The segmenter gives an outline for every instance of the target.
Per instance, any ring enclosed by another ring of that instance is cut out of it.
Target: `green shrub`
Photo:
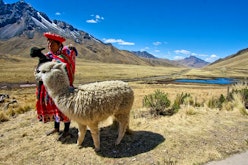
[[[225,102],[226,100],[226,99],[222,93],[219,99],[219,101],[221,104]]]
[[[156,90],[153,94],[151,94],[144,96],[143,101],[143,106],[146,107],[150,108],[150,114],[154,116],[163,115],[172,115],[171,109],[168,109],[168,106],[169,108],[171,102],[170,101],[168,98],[168,94],[166,94],[160,90]]]
[[[175,99],[173,104],[172,107],[173,111],[177,112],[181,107],[179,106],[182,104],[187,104],[191,105],[193,104],[193,100],[190,94],[186,93],[185,94],[183,93],[179,94],[177,94],[176,99]]]
[[[242,89],[238,91],[241,95],[243,101],[246,105],[248,102],[248,89],[247,88],[243,88],[245,89]]]
[[[208,101],[208,107],[211,108],[217,108],[221,109],[223,107],[223,103],[227,100],[226,99],[222,93],[219,98],[213,97]]]
[[[208,102],[208,104],[207,104],[209,108],[219,108],[220,104],[219,99],[215,97],[212,97]]]

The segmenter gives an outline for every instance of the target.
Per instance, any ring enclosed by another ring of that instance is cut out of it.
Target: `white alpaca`
[[[132,130],[129,129],[129,121],[130,111],[132,107],[134,96],[132,89],[128,85],[128,84],[122,81],[107,81],[95,83],[91,83],[86,85],[82,85],[73,91],[71,89],[69,85],[69,80],[65,68],[65,64],[52,62],[48,62],[40,66],[39,71],[38,78],[43,81],[45,87],[48,93],[54,101],[57,107],[67,116],[72,120],[76,121],[78,125],[79,129],[77,144],[80,146],[84,139],[87,127],[88,126],[90,130],[94,143],[95,151],[100,151],[100,136],[98,128],[98,123],[106,119],[110,116],[114,116],[119,123],[118,137],[115,143],[116,145],[120,143],[126,131],[128,132]]]

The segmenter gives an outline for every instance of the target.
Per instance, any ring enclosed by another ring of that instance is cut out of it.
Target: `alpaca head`
[[[44,84],[48,91],[48,92],[51,91],[55,92],[61,89],[62,88],[69,86],[69,81],[66,70],[66,64],[64,63],[50,62],[49,62],[42,64],[38,69],[38,73],[36,76],[38,80],[43,81]]]
[[[32,47],[30,50],[30,55],[31,57],[35,57],[44,58],[44,57],[45,56],[42,52],[40,52],[46,48],[42,48]]]

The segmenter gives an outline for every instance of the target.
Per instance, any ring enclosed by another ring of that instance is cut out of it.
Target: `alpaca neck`
[[[69,92],[70,87],[68,86],[69,87],[65,87],[58,89],[55,91],[50,92],[50,94],[49,95],[53,98],[60,97],[68,94]]]
[[[66,86],[68,87],[61,88],[61,89],[56,91],[56,92],[51,93],[51,97],[52,97],[56,105],[60,110],[63,113],[69,117],[70,116],[69,111],[66,111],[68,110],[63,107],[69,106],[68,105],[68,101],[70,104],[71,99],[70,99],[74,94],[74,87]]]
[[[50,96],[54,99],[56,99],[56,97],[61,97],[59,96],[66,95],[68,93],[70,88],[71,88],[68,83],[62,82],[58,82],[60,83],[54,83],[49,86],[50,85],[47,85],[48,89],[48,92]]]
[[[64,95],[68,94],[70,86],[69,84],[69,80],[66,73],[61,71],[56,71],[53,73],[54,72],[48,73],[43,78],[43,82],[45,86],[47,89],[48,93],[50,96],[55,101],[60,97]]]

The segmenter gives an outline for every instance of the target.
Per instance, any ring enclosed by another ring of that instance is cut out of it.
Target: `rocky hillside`
[[[185,66],[193,68],[201,68],[209,64],[209,63],[205,61],[194,56],[191,56],[181,60],[177,60],[175,61],[184,66]]]
[[[23,35],[30,39],[34,38],[35,33],[42,33],[47,31],[51,31],[56,33],[62,35],[68,39],[68,38],[78,43],[82,43],[84,39],[91,39],[97,42],[102,42],[89,34],[83,31],[77,29],[70,25],[65,22],[57,20],[50,20],[48,16],[44,13],[36,10],[31,6],[23,1],[19,1],[15,3],[11,4],[6,4],[1,0],[0,1],[0,39],[5,40],[10,39],[10,38]]]
[[[131,52],[138,56],[142,58],[147,60],[148,59],[154,63],[157,63],[165,61],[170,63],[171,64],[175,66],[194,68],[201,68],[209,64],[209,63],[205,61],[194,56],[187,57],[181,60],[170,60],[158,58],[151,54],[145,51],[133,51]]]
[[[132,53],[136,54],[136,55],[141,57],[148,58],[157,59],[155,58],[158,58],[153,55],[145,51],[132,51]]]

